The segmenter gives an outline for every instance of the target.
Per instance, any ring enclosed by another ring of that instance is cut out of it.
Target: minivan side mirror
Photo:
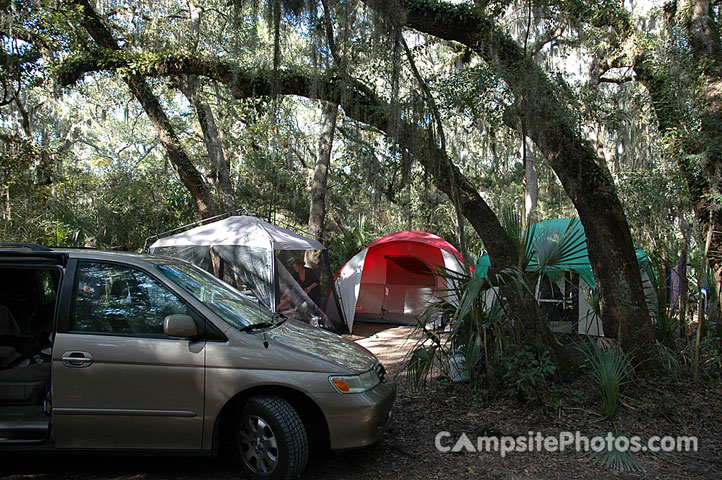
[[[164,332],[166,336],[178,338],[191,338],[198,335],[196,324],[191,316],[182,314],[173,314],[165,317],[164,322]]]

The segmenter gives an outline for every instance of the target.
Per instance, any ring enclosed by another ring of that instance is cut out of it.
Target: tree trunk
[[[318,158],[314,170],[311,191],[310,213],[309,218],[309,228],[311,235],[319,241],[323,241],[324,233],[324,224],[326,212],[326,198],[328,174],[330,163],[335,129],[338,112],[338,105],[334,103],[322,102],[322,127],[319,141]]]
[[[210,191],[199,173],[186,154],[171,124],[157,99],[148,85],[143,78],[133,75],[125,78],[127,85],[142,105],[158,134],[161,142],[165,148],[170,162],[195,202],[199,213],[202,218],[210,218],[218,213]]]
[[[558,100],[559,94],[544,72],[530,59],[525,56],[521,48],[488,18],[466,6],[420,0],[401,0],[401,4],[406,10],[405,26],[447,40],[458,42],[468,47],[488,63],[494,65],[516,96],[516,105],[505,112],[505,122],[513,128],[518,128],[520,116],[528,135],[545,155],[575,206],[586,232],[590,260],[597,283],[605,335],[616,338],[624,349],[644,359],[653,340],[653,331],[644,295],[639,268],[625,215],[611,179],[597,163],[598,158],[592,146],[579,135],[574,115],[567,106]],[[394,5],[382,0],[361,0],[368,5],[386,15],[388,19],[398,18],[398,14],[394,17]]]
[[[530,136],[546,156],[576,208],[586,233],[590,261],[596,280],[605,335],[618,340],[623,349],[643,359],[653,339],[653,333],[631,235],[622,206],[618,198],[612,181],[598,164],[595,152],[591,145],[577,135],[572,125],[563,120],[569,118],[561,105],[556,104],[557,111],[545,102],[553,99],[552,90],[548,89],[542,93],[545,103],[523,96],[518,113],[524,115]],[[539,75],[536,82],[543,82],[547,79]]]
[[[172,165],[195,202],[199,213],[203,219],[216,215],[217,211],[212,195],[200,174],[188,157],[179,140],[172,126],[153,91],[142,76],[136,75],[127,75],[124,80],[136,98],[140,103],[157,132]],[[80,7],[83,16],[82,25],[101,48],[116,51],[121,50],[110,30],[105,26],[87,0],[71,0],[74,4]]]
[[[239,73],[231,65],[218,61],[171,56],[150,66],[143,74],[152,76],[203,75],[225,85],[237,99],[276,95],[296,95],[340,105],[350,118],[372,126],[385,133],[395,132],[395,140],[401,148],[411,153],[434,179],[436,186],[451,198],[457,197],[460,209],[482,240],[495,270],[516,266],[518,254],[497,217],[472,183],[465,177],[436,143],[434,137],[428,129],[392,116],[393,108],[375,95],[368,87],[349,78],[336,82],[291,73],[281,72],[274,76],[265,71]],[[530,307],[535,300],[529,290],[522,288],[519,301],[515,296],[511,300],[518,323],[530,326],[524,329],[529,332],[542,332],[535,337],[550,340],[551,332],[537,315],[536,309]],[[124,60],[87,58],[76,58],[67,62],[63,77],[59,78],[60,83],[65,85],[72,84],[83,72],[94,71],[103,68],[117,68],[123,65]],[[551,347],[556,348],[553,341]]]
[[[525,136],[522,145],[522,157],[524,165],[525,189],[525,227],[536,222],[536,210],[538,202],[538,196],[539,188],[537,170],[536,172],[534,157],[534,147],[533,143],[529,137]]]
[[[230,169],[212,110],[209,104],[203,98],[198,80],[193,77],[184,81],[178,81],[178,87],[194,107],[203,135],[211,167],[207,179],[216,189],[222,211],[226,212],[238,209],[234,190],[230,178]]]

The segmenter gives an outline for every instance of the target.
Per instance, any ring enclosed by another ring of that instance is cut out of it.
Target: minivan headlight
[[[343,394],[352,393],[361,393],[370,390],[380,383],[380,380],[377,373],[373,369],[361,374],[342,376],[330,376],[329,380],[332,385],[338,392]]]

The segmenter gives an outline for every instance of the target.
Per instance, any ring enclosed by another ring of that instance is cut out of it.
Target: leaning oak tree
[[[616,336],[627,351],[643,346],[651,340],[651,327],[628,227],[612,181],[598,164],[595,151],[581,136],[570,110],[552,82],[521,50],[518,45],[478,10],[439,3],[419,1],[401,3],[408,11],[399,16],[399,9],[388,10],[388,4],[367,0],[366,3],[395,19],[398,23],[443,39],[464,44],[497,69],[516,96],[516,103],[506,111],[505,120],[514,127],[523,122],[527,134],[547,157],[574,203],[588,233],[590,255],[598,282],[605,330],[609,336]],[[236,97],[287,94],[301,95],[340,104],[347,115],[391,134],[392,138],[416,157],[435,178],[438,187],[452,198],[457,198],[461,210],[484,241],[494,265],[499,268],[517,265],[517,256],[497,218],[473,186],[422,128],[406,123],[397,128],[398,119],[382,108],[383,102],[364,85],[349,79],[312,80],[305,76],[280,70],[274,54],[274,70],[263,78],[241,70],[239,66],[200,58],[176,57],[155,63],[147,61],[133,64],[147,64],[146,71],[136,70],[126,78],[134,79],[143,75],[156,76],[204,75],[227,85]],[[128,68],[127,58],[97,16],[93,19],[87,7],[85,24],[103,50],[67,63],[65,73],[72,83],[72,75],[100,69]],[[536,315],[530,310],[532,326],[537,324]],[[543,325],[530,330],[547,332]]]
[[[158,99],[144,78],[133,74],[128,74],[123,77],[125,83],[142,106],[155,129],[172,165],[195,202],[201,217],[206,218],[216,215],[217,209],[212,195],[207,185],[198,171],[188,157],[171,123],[165,113]],[[79,8],[80,22],[87,32],[100,48],[112,51],[121,51],[120,47],[107,26],[103,23],[87,0],[70,0],[69,5]]]
[[[464,45],[496,69],[515,95],[515,103],[505,111],[505,123],[518,130],[523,123],[526,136],[532,139],[551,165],[576,208],[587,235],[589,254],[597,285],[605,335],[617,338],[623,348],[643,358],[653,339],[653,332],[631,236],[624,211],[612,180],[600,163],[594,147],[583,137],[570,107],[557,87],[532,59],[525,55],[522,48],[484,13],[483,8],[432,0],[403,0],[389,2],[380,0],[361,0],[388,19],[406,27],[438,38]]]

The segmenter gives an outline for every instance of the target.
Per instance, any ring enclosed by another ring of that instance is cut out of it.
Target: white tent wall
[[[341,306],[345,316],[349,332],[352,331],[361,283],[361,278],[368,249],[364,249],[347,262],[341,270],[335,283]]]
[[[273,250],[261,247],[249,247],[232,245],[215,245],[211,247],[221,258],[226,264],[268,309],[275,311],[275,304],[273,256]]]
[[[650,278],[648,269],[644,268],[640,270],[642,281],[644,294],[651,319],[656,324],[658,313],[658,300],[656,292],[651,279]]]
[[[213,268],[210,251],[208,247],[193,245],[184,245],[186,246],[159,247],[151,248],[150,253],[161,255],[166,255],[171,257],[180,258],[189,262],[207,271],[212,272]]]
[[[382,245],[373,252],[373,261],[368,260],[371,254],[367,255],[363,270],[363,276],[356,307],[356,314],[363,315],[369,321],[379,320],[406,323],[434,298],[437,290],[446,286],[442,278],[432,276],[431,266],[424,261],[411,256],[405,256],[387,255],[384,249],[387,245]],[[421,266],[422,271],[406,270],[407,267],[413,268]]]
[[[602,321],[596,314],[588,302],[591,295],[591,288],[584,280],[580,278],[579,311],[579,322],[578,333],[599,336],[604,336]],[[657,296],[646,268],[642,268],[640,271],[646,301],[652,321],[656,323],[657,313]]]
[[[444,262],[444,268],[449,272],[460,274],[464,273],[463,265],[459,261],[454,255],[446,251],[441,251]],[[459,306],[459,300],[456,294],[455,284],[449,283],[452,282],[456,283],[452,280],[447,280],[448,284],[445,286],[446,290],[443,295],[446,301],[457,307]]]
[[[319,306],[315,304],[280,260],[276,257],[275,268],[279,292],[283,292],[290,299],[293,305],[298,305],[300,309],[288,313],[289,316],[303,321],[304,317],[313,316],[320,317],[324,325],[328,325],[329,319]],[[276,306],[274,301],[274,310]]]
[[[275,311],[280,294],[286,292],[295,292],[292,300],[298,301],[293,306],[301,310],[303,319],[307,320],[313,316],[321,316],[327,328],[341,330],[345,328],[343,313],[339,307],[328,265],[328,257],[325,247],[319,242],[251,216],[233,216],[191,229],[184,232],[159,239],[150,246],[149,251],[186,260],[218,276],[213,265],[211,251],[223,261],[223,269],[229,269],[270,311]],[[291,256],[302,259],[309,250],[322,253],[316,257],[322,258],[325,263],[316,273],[326,288],[324,305],[314,305],[300,287],[296,289],[289,279],[293,279],[285,266],[282,272],[277,264],[277,256]],[[287,275],[281,283],[284,288],[280,289],[278,275],[283,272]],[[319,309],[327,309],[326,315]]]

